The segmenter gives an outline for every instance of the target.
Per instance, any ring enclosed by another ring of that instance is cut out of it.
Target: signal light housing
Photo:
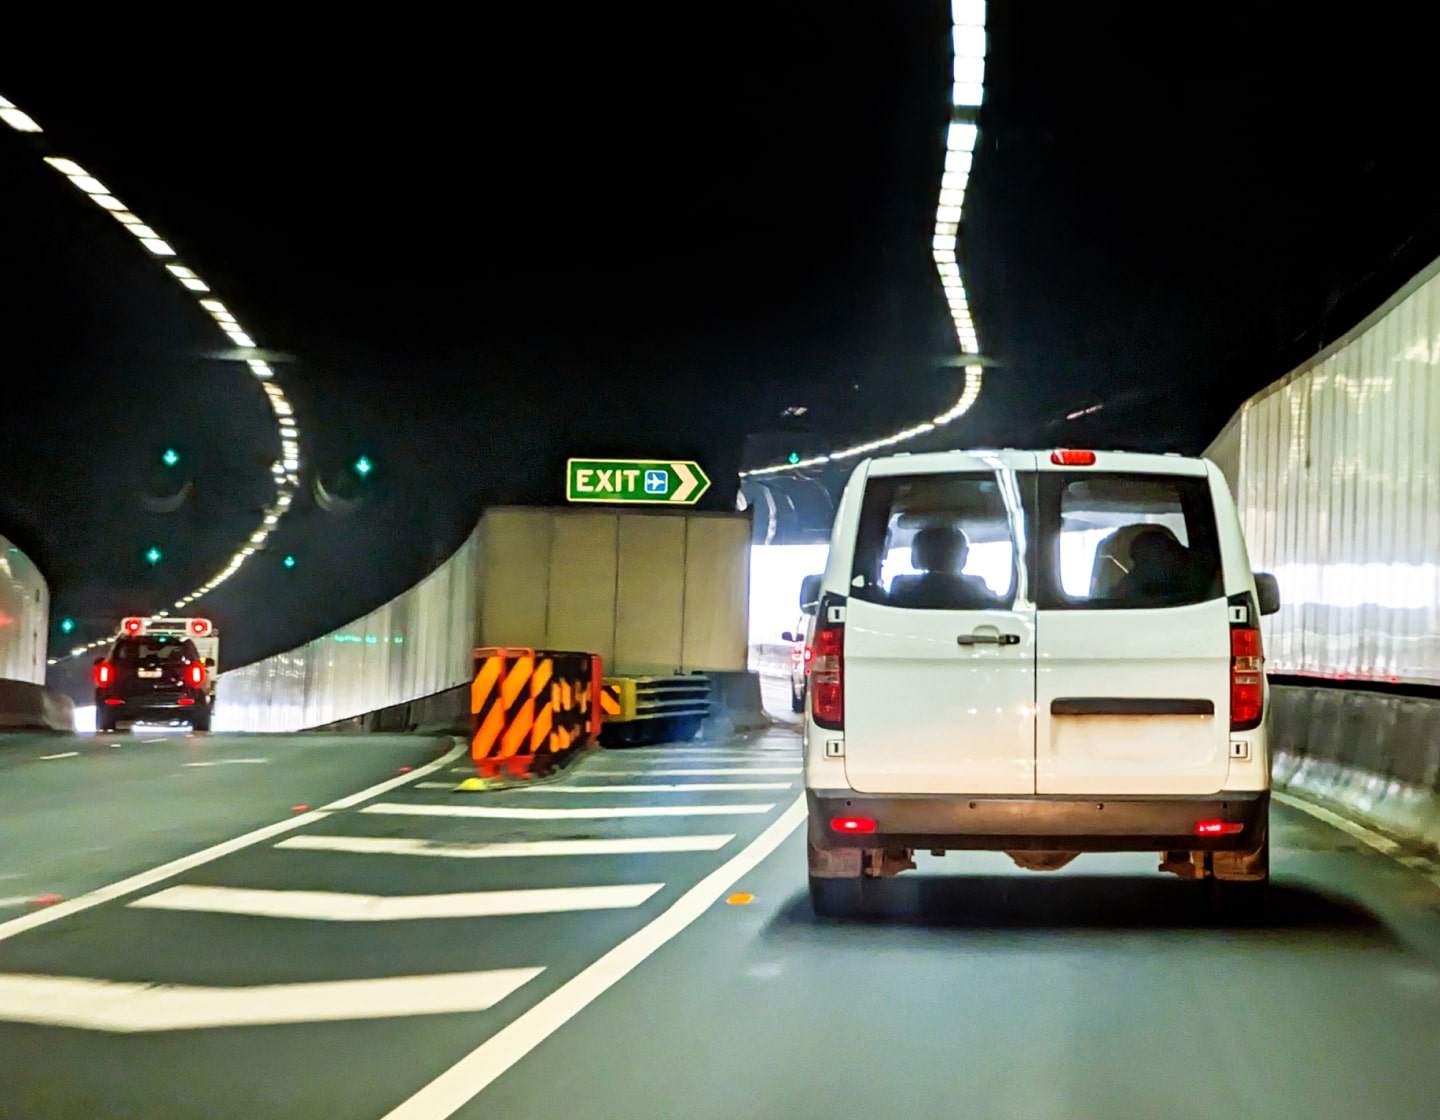
[[[191,620],[190,625],[190,631],[195,636],[202,636],[206,635],[210,632],[211,626],[210,620],[201,618],[196,618]]]
[[[1050,459],[1052,464],[1064,466],[1093,466],[1096,462],[1096,452],[1089,450],[1057,449],[1051,452]]]
[[[806,650],[809,655],[809,686],[812,698],[812,716],[819,727],[833,730],[842,730],[844,717],[843,688],[843,663],[844,625],[825,622],[816,628],[813,647]]]
[[[136,617],[127,617],[122,622],[122,627],[125,633],[131,635],[136,635],[140,633],[143,623],[143,619]]]
[[[1262,724],[1264,712],[1263,646],[1260,629],[1249,626],[1236,626],[1231,628],[1231,730],[1252,730]]]

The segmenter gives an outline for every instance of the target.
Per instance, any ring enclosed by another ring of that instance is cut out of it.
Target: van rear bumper
[[[1264,842],[1268,831],[1269,791],[1222,792],[1200,796],[1084,796],[870,795],[848,790],[807,790],[810,842],[820,849],[867,848],[1090,852],[1113,851],[1206,850],[1254,851]],[[829,823],[838,816],[874,819],[876,830],[868,833],[838,833]],[[1201,819],[1243,824],[1241,832],[1219,836],[1199,836],[1194,828]]]

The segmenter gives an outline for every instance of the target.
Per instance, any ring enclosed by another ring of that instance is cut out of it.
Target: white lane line
[[[417,782],[414,788],[421,789],[436,789],[455,790],[457,783],[450,781],[440,781],[436,782]]]
[[[260,758],[232,758],[183,763],[184,767],[201,768],[232,765],[251,764],[264,764],[270,761],[266,758]]]
[[[159,737],[149,738],[139,740],[143,743],[151,743],[164,742],[169,737],[163,736]]]
[[[274,847],[284,849],[369,854],[423,856],[450,858],[496,858],[644,854],[713,851],[723,847],[734,838],[733,834],[710,834],[657,837],[505,842],[444,842],[413,838],[363,837],[324,835],[303,835],[283,840]]]
[[[434,1080],[391,1111],[383,1120],[444,1120],[466,1104],[543,1041],[700,916],[736,882],[766,858],[806,819],[806,801],[801,795],[749,845],[686,892],[664,912],[507,1025]]]
[[[1287,793],[1274,790],[1271,796],[1283,804],[1303,812],[1359,840],[1375,850],[1420,873],[1435,885],[1440,888],[1440,874],[1431,860],[1410,855],[1405,846],[1379,833],[1319,805]]]
[[[629,785],[611,784],[571,785],[557,785],[522,787],[518,792],[545,794],[555,793],[592,795],[614,793],[629,794],[746,791],[771,791],[789,789],[793,782],[695,782],[670,784],[658,783]]]
[[[0,942],[25,931],[149,887],[177,875],[278,835],[304,827],[326,817],[329,809],[342,805],[338,801],[327,808],[298,814],[75,897],[0,924]],[[390,779],[342,800],[349,805],[385,793],[406,781],[419,779],[452,762],[467,747],[462,742],[440,757],[402,776],[400,782]]]
[[[39,760],[54,760],[78,756],[80,752],[76,751],[67,751],[58,753],[39,756]]]
[[[601,770],[586,769],[582,772],[584,777],[637,776],[731,776],[793,775],[802,773],[802,766],[792,767],[738,767],[704,768]]]
[[[382,896],[322,891],[277,890],[188,885],[172,887],[129,903],[132,908],[215,913],[305,920],[359,922],[485,917],[629,908],[642,904],[663,886],[661,882],[602,886],[501,890],[425,895]]]
[[[381,803],[363,808],[360,812],[377,814],[524,820],[558,820],[763,814],[774,808],[774,804],[744,804],[628,807],[599,807],[546,809],[391,803]]]
[[[76,977],[60,977],[26,974],[0,974],[0,1020],[121,1033],[369,1019],[486,1010],[544,971],[539,967],[326,982],[307,982],[230,988],[119,982]]]
[[[352,808],[374,797],[423,778],[443,768],[469,749],[467,741],[461,740],[442,756],[411,771],[403,773],[356,793],[332,802],[321,808],[326,811],[338,811]]]

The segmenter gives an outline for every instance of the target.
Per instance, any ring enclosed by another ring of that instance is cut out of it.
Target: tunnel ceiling
[[[746,435],[817,450],[931,414],[956,396],[953,340],[928,250],[947,119],[949,15],[943,3],[897,6],[794,5],[767,11],[763,26],[706,12],[641,26],[606,13],[586,22],[493,24],[479,46],[437,47],[433,33],[356,53],[267,46],[265,66],[286,81],[234,80],[256,57],[213,58],[190,86],[125,65],[16,76],[1,92],[30,109],[59,143],[164,230],[266,342],[294,355],[283,373],[301,420],[308,470],[336,482],[361,452],[376,464],[353,509],[297,508],[265,559],[200,606],[227,627],[234,661],[293,644],[400,591],[456,545],[485,503],[557,501],[566,454],[668,453],[699,458],[717,483],[706,501],[730,508]],[[1436,187],[1413,164],[1425,140],[1423,38],[1260,6],[1200,20],[1149,7],[1109,11],[1018,2],[992,5],[986,103],[963,244],[983,348],[996,361],[976,410],[943,436],[947,445],[1088,442],[1196,451],[1242,397],[1350,324],[1435,250]],[[158,608],[212,572],[254,522],[272,449],[263,401],[214,350],[205,319],[106,219],[75,199],[8,129],[0,138],[0,228],[10,261],[0,313],[10,407],[23,426],[0,446],[0,528],[34,551],[52,578],[58,609],[99,627],[125,611]],[[154,458],[174,443],[194,477],[194,496],[175,513],[153,513],[136,495],[165,487]],[[157,539],[168,558],[151,569],[140,556]]]

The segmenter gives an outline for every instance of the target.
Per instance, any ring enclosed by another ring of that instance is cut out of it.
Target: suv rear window
[[[1148,474],[1042,472],[1039,479],[1039,510],[1041,573],[1038,606],[1042,609],[1139,609],[1180,606],[1207,601],[1222,595],[1221,567],[1214,513],[1207,478]]]
[[[862,505],[850,594],[859,599],[888,606],[938,610],[1009,609],[1016,594],[1015,549],[1005,495],[997,476],[991,471],[878,477],[868,481]]]
[[[137,638],[123,638],[117,641],[111,660],[124,663],[150,659],[160,660],[200,661],[198,651],[191,640],[165,636],[148,636]]]

